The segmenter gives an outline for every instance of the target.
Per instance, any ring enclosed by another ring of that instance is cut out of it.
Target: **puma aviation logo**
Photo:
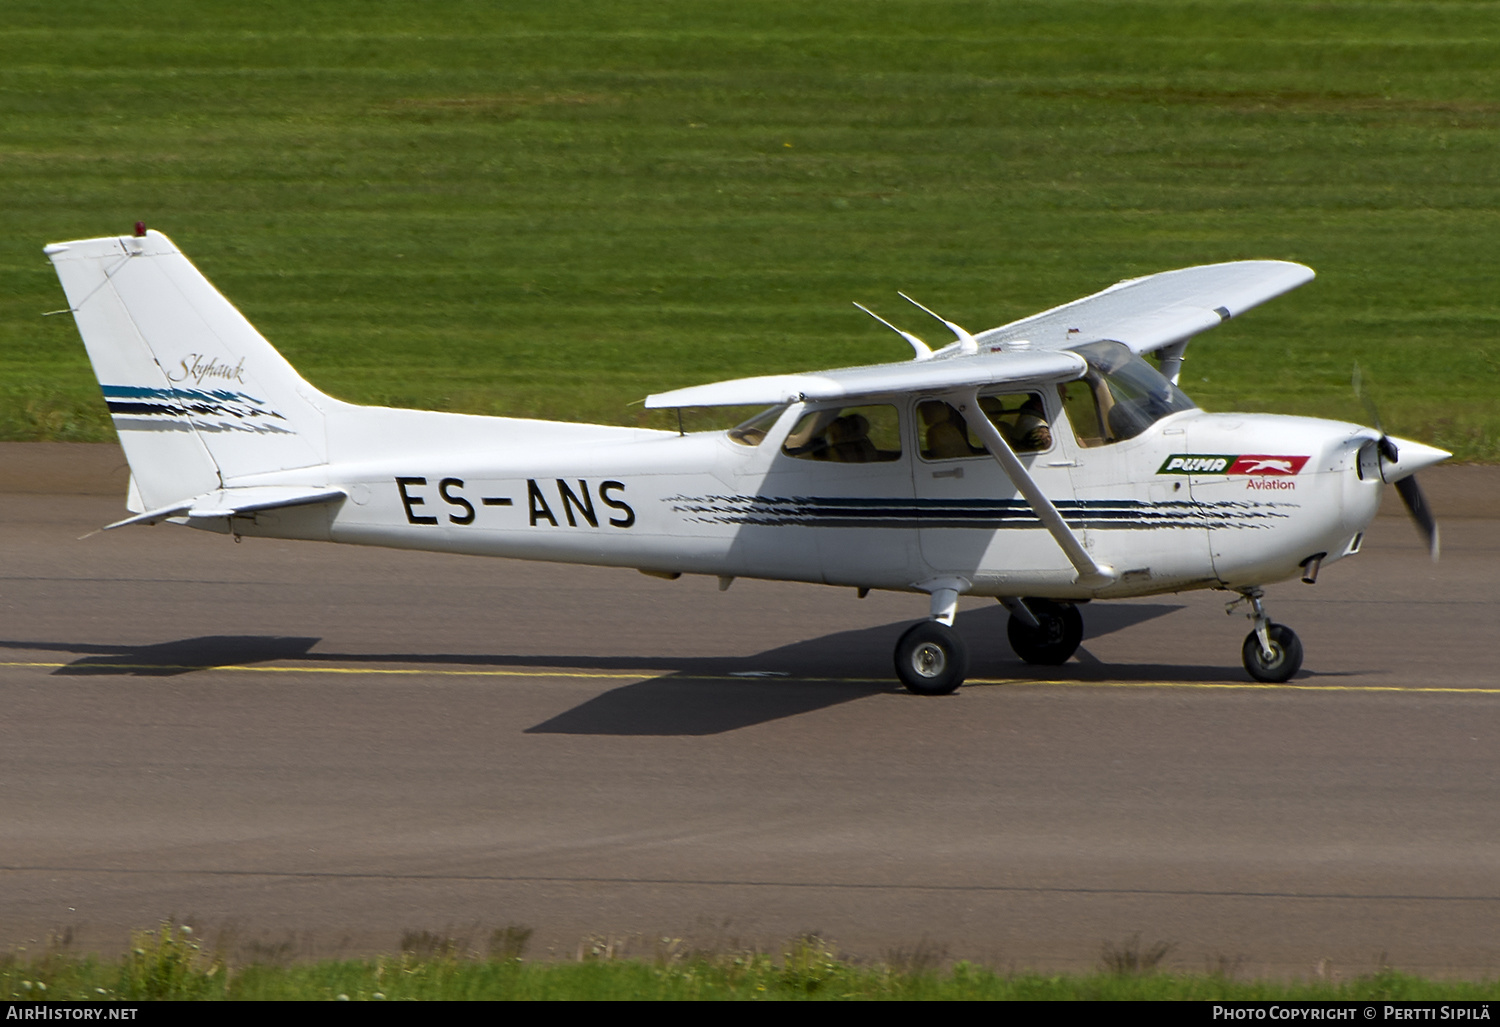
[[[1212,474],[1262,476],[1293,476],[1299,473],[1310,457],[1306,456],[1267,455],[1263,454],[1241,455],[1228,455],[1184,454],[1168,458],[1158,470],[1157,474],[1188,475],[1201,475]]]

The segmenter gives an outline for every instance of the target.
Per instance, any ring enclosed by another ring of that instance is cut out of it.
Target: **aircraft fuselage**
[[[650,572],[773,578],[878,589],[915,590],[918,583],[949,574],[967,580],[970,594],[1075,599],[1121,597],[1280,580],[1299,574],[1304,561],[1321,553],[1325,564],[1357,551],[1361,534],[1379,509],[1381,476],[1360,469],[1360,448],[1378,436],[1368,428],[1334,421],[1260,414],[1176,413],[1132,439],[1091,449],[1077,443],[1061,410],[1052,409],[1053,445],[1022,460],[1097,561],[1115,567],[1119,580],[1100,589],[1078,586],[1076,571],[994,460],[983,454],[944,459],[924,457],[915,431],[914,398],[902,412],[903,443],[897,458],[869,464],[800,460],[783,453],[782,440],[807,410],[792,403],[758,446],[741,445],[722,432],[688,434],[384,410],[383,431],[404,414],[423,419],[420,446],[392,439],[389,458],[326,465],[276,473],[275,482],[342,488],[350,497],[342,503],[284,509],[194,525],[242,534],[637,568]],[[445,423],[471,444],[447,453],[441,439]],[[551,443],[521,447],[516,439],[533,435]],[[256,485],[254,476],[225,485]]]

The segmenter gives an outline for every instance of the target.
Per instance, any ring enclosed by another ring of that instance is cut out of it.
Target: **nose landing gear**
[[[1255,628],[1247,636],[1242,647],[1242,660],[1247,671],[1254,680],[1269,683],[1282,683],[1293,677],[1300,668],[1303,660],[1303,648],[1300,639],[1290,628],[1270,621],[1262,602],[1263,590],[1257,587],[1241,590],[1241,598],[1230,603],[1226,612],[1231,613],[1241,602],[1249,602],[1252,612],[1247,615],[1255,622]]]

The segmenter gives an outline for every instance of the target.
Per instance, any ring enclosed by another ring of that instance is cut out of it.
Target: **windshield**
[[[1164,417],[1180,411],[1196,409],[1195,404],[1179,389],[1141,357],[1119,342],[1101,341],[1077,347],[1073,350],[1087,361],[1089,368],[1081,381],[1088,385],[1097,408],[1100,442],[1105,443],[1133,438]]]

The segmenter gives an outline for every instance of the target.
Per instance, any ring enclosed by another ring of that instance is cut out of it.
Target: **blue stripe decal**
[[[191,427],[209,431],[241,431],[258,433],[291,434],[292,430],[271,422],[286,420],[281,414],[268,406],[265,401],[245,393],[227,390],[100,385],[106,403],[119,428],[127,430],[133,429],[158,430],[170,422],[182,428]]]
[[[677,496],[666,498],[673,511],[696,523],[777,526],[898,528],[1039,529],[1043,526],[1024,500],[737,496]],[[1073,529],[1194,529],[1270,527],[1273,521],[1290,517],[1284,510],[1296,504],[1229,501],[1211,502],[1121,500],[1064,500],[1054,503],[1065,520]]]

